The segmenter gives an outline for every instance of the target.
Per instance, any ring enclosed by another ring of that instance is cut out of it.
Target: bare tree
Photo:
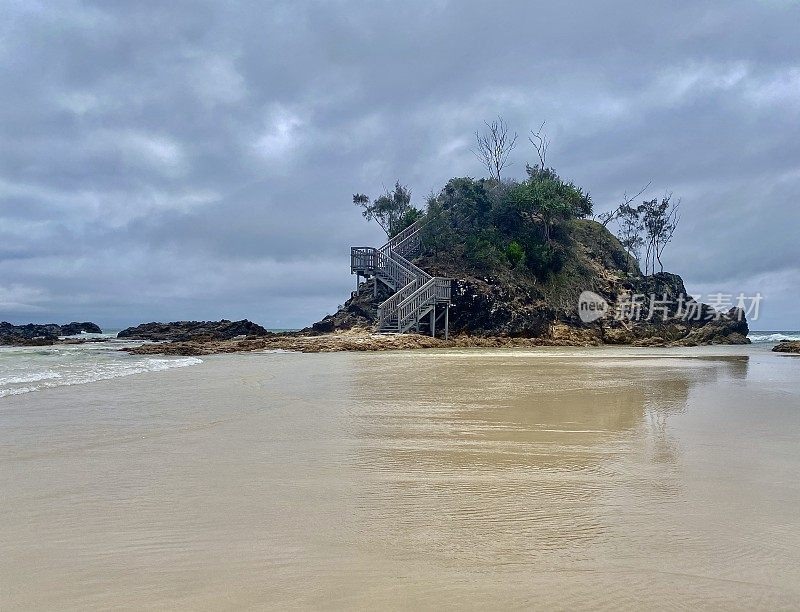
[[[546,161],[548,149],[551,141],[544,131],[545,122],[543,121],[538,131],[534,132],[532,129],[529,138],[529,140],[535,149],[539,158],[540,167],[543,171],[547,168]]]
[[[473,150],[473,154],[483,163],[491,177],[500,183],[502,170],[512,164],[507,160],[515,146],[518,134],[510,135],[508,126],[500,115],[498,118],[490,123],[484,122],[488,130],[483,133],[476,131],[477,150]]]
[[[607,227],[610,222],[617,219],[619,214],[619,207],[609,211],[598,214],[596,219],[603,227]]]

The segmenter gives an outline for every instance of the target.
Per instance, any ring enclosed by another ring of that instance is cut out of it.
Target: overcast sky
[[[351,202],[354,191],[375,195],[398,179],[410,186],[417,204],[453,176],[482,176],[482,169],[470,150],[475,129],[498,112],[523,135],[546,119],[552,142],[548,159],[562,175],[589,189],[600,212],[652,180],[651,197],[669,190],[682,200],[682,221],[666,261],[694,293],[761,291],[765,296],[757,329],[800,328],[795,298],[800,297],[800,4],[791,0],[519,2],[365,2],[73,1],[0,0],[0,319],[14,322],[88,320],[115,327],[151,320],[249,318],[269,327],[300,327],[319,319],[345,300],[355,283],[349,272],[349,245],[380,244],[380,230],[366,223]],[[522,137],[508,174],[521,177],[533,152]]]

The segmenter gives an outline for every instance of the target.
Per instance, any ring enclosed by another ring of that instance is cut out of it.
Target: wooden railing
[[[433,306],[438,302],[449,303],[451,296],[452,280],[446,278],[434,277],[398,304],[397,313],[398,331],[402,332],[407,331],[410,327],[418,322],[421,311]]]
[[[416,280],[403,287],[380,305],[378,308],[378,328],[381,329],[397,316],[397,311],[399,304],[416,291],[421,284]]]
[[[376,251],[378,250],[373,247],[351,247],[351,274],[357,272],[362,273],[374,273],[375,269]]]
[[[362,272],[374,273],[379,253],[387,257],[391,255],[397,256],[403,266],[409,268],[413,267],[424,275],[424,272],[409,262],[405,257],[415,255],[420,245],[420,232],[423,226],[419,220],[389,240],[382,246],[378,248],[370,247],[351,247],[351,273]]]
[[[392,281],[395,285],[395,289],[398,290],[412,282],[418,279],[415,272],[404,265],[395,257],[391,253],[387,255],[379,250],[376,250],[376,271],[380,271],[383,275]]]
[[[390,255],[392,259],[396,260],[399,264],[413,273],[417,279],[421,281],[421,284],[433,278],[429,274],[401,255],[393,251]]]
[[[387,242],[380,250],[386,249],[404,256],[416,253],[419,247],[421,237],[420,233],[424,225],[423,221],[420,219],[410,225]]]
[[[351,273],[358,273],[367,276],[375,276],[396,289],[394,294],[378,306],[378,328],[383,330],[403,332],[419,322],[421,316],[431,310],[437,303],[450,304],[452,280],[439,277],[433,277],[407,259],[417,254],[421,244],[421,232],[424,226],[421,221],[417,221],[389,240],[381,248],[363,247],[351,247]]]
[[[397,308],[401,301],[412,294],[419,287],[430,281],[432,277],[423,270],[392,250],[390,257],[395,260],[404,268],[410,271],[414,276],[414,280],[401,288],[398,292],[394,294],[379,306],[378,311],[379,328],[383,327],[384,323],[395,318],[396,314]]]

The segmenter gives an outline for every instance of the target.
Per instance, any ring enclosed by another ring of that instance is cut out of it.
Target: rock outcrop
[[[90,322],[73,322],[65,325],[61,326],[61,336],[67,336],[76,335],[82,333],[87,333],[102,334],[102,329],[97,325]]]
[[[301,332],[276,333],[269,336],[215,341],[191,341],[148,344],[120,349],[133,354],[159,354],[189,356],[199,356],[212,354],[272,350],[279,350],[312,353],[350,351],[362,352],[435,348],[523,348],[555,346],[587,346],[599,344],[593,337],[583,342],[571,336],[561,338],[485,337],[461,335],[445,340],[420,334],[379,334],[368,328],[353,327],[347,330],[326,334],[313,334]]]
[[[800,354],[800,341],[782,341],[773,347],[772,351],[777,352],[796,354]]]
[[[714,344],[748,344],[748,324],[743,312],[734,308],[724,313],[694,300],[688,293],[680,276],[664,272],[646,276],[641,273],[635,261],[612,234],[599,223],[589,220],[575,220],[567,226],[569,247],[562,269],[544,279],[538,279],[525,271],[504,265],[480,274],[463,260],[433,253],[417,258],[414,262],[433,275],[454,278],[450,317],[451,332],[456,336],[528,338],[577,344],[620,344],[644,346],[688,346]],[[372,285],[363,284],[337,312],[304,331],[315,333],[327,333],[375,324],[378,304],[390,294],[381,292],[375,299]],[[579,314],[579,298],[584,291],[591,291],[605,302],[608,311],[604,317],[586,323]],[[639,316],[618,316],[626,310],[640,308]],[[658,310],[648,317],[652,300]]]
[[[379,304],[391,295],[383,285],[379,285],[378,295],[374,296],[374,287],[365,283],[360,286],[358,291],[352,293],[350,298],[334,314],[328,315],[320,321],[301,331],[307,334],[327,334],[335,331],[349,330],[355,328],[371,328],[377,319],[377,309]]]
[[[252,336],[267,336],[272,334],[263,327],[248,320],[233,321],[223,320],[217,321],[181,321],[166,323],[151,322],[124,329],[118,333],[118,338],[159,342],[213,341],[218,340],[229,340],[237,337]]]
[[[0,344],[7,345],[23,345],[33,346],[54,344],[62,336],[78,335],[82,332],[91,333],[102,333],[101,328],[92,322],[74,322],[63,325],[53,324],[35,324],[15,325],[5,322],[0,322]]]

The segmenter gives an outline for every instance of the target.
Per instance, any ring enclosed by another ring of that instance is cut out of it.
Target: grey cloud
[[[375,194],[398,178],[411,185],[418,202],[450,177],[482,173],[470,150],[472,134],[482,121],[500,112],[522,133],[546,119],[553,141],[550,158],[560,172],[591,190],[600,210],[652,179],[652,197],[670,188],[683,202],[683,222],[667,263],[694,288],[768,285],[776,304],[763,326],[791,326],[798,319],[791,309],[800,258],[797,239],[800,147],[796,134],[800,111],[800,41],[795,33],[800,7],[788,2],[654,2],[504,3],[502,7],[478,2],[339,2],[6,2],[0,11],[0,320],[92,318],[117,326],[150,318],[245,316],[276,326],[302,326],[334,309],[353,287],[347,271],[347,246],[380,242],[379,232],[364,222],[349,200],[354,190]],[[532,151],[520,145],[510,174],[521,176]]]

